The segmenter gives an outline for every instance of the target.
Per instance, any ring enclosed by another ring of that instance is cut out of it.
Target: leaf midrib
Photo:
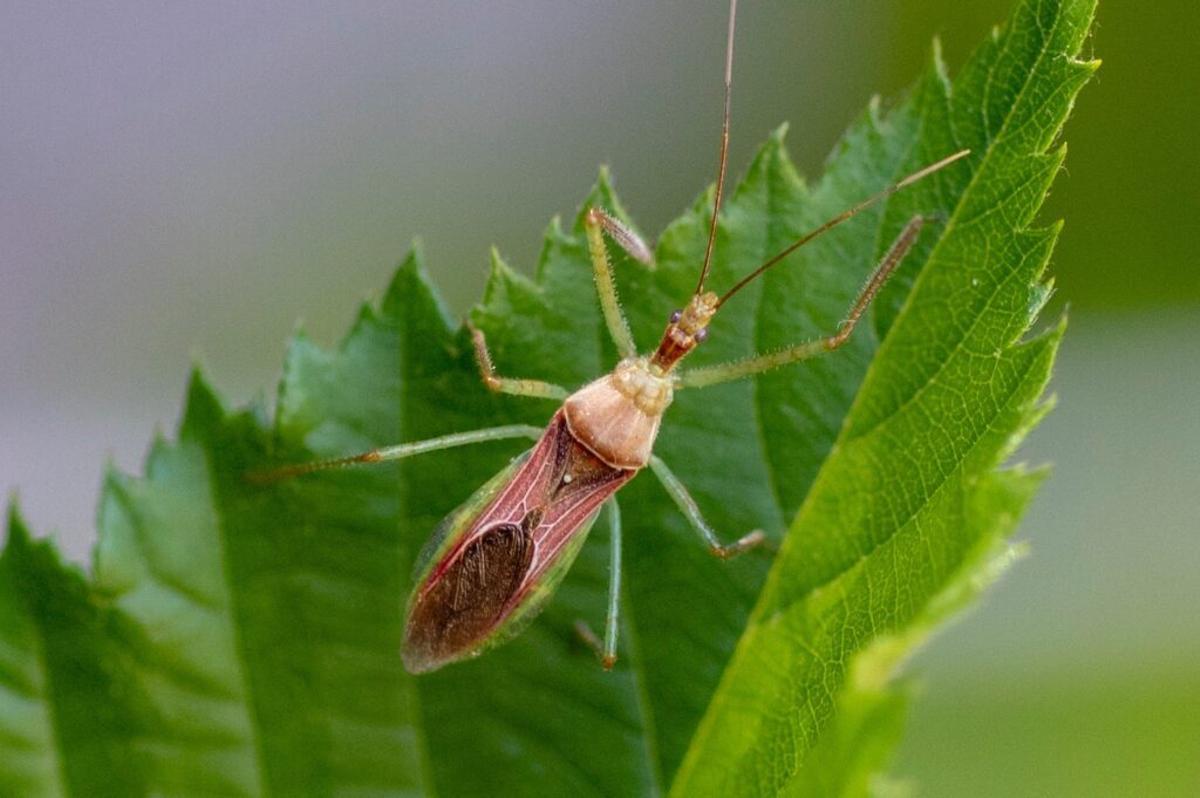
[[[62,754],[66,749],[61,732],[60,720],[55,697],[55,680],[49,666],[46,650],[46,635],[39,615],[26,603],[34,633],[33,640],[39,669],[43,675],[44,702],[52,735],[54,766],[53,770],[56,780],[57,794],[63,796],[75,794],[69,789],[70,781],[65,758]],[[29,547],[32,542],[27,539],[24,544]]]
[[[859,567],[885,545],[908,527],[924,507],[928,506],[955,477],[961,476],[964,465],[985,435],[979,435],[953,469],[948,471],[917,510],[896,527],[896,531],[876,543],[847,567],[796,597],[773,609],[770,616],[751,620],[746,629],[747,634],[795,610],[820,591],[834,587],[847,574]],[[991,416],[992,420],[1009,410],[1011,399],[1024,387],[1030,372],[1037,364],[1037,359],[1031,358],[1029,363],[1022,372],[1020,378],[1015,380],[1011,391],[1006,395],[1005,400]],[[719,687],[710,703],[710,707],[727,699]],[[676,773],[672,787],[683,782],[679,780],[686,775],[682,768]],[[809,653],[817,661],[823,661],[824,657],[818,657],[810,648]],[[687,765],[689,759],[686,755],[682,764]],[[767,590],[770,585],[765,585],[763,591]],[[814,711],[810,713],[816,719]],[[697,738],[693,736],[693,745]]]
[[[255,781],[262,796],[274,794],[270,786],[269,770],[263,737],[263,727],[258,696],[251,673],[251,660],[245,641],[245,626],[240,591],[237,587],[229,552],[227,525],[225,518],[225,503],[221,502],[215,463],[207,450],[202,449],[206,478],[208,482],[208,500],[213,510],[213,519],[216,526],[216,537],[220,550],[222,577],[229,603],[229,612],[238,671],[238,679],[245,697],[247,720],[254,750]]]
[[[428,739],[424,701],[420,685],[420,677],[405,672],[404,677],[410,700],[409,716],[417,749],[417,761],[421,770],[419,777],[421,791],[429,798],[437,798],[435,772]],[[410,386],[406,361],[410,335],[408,329],[399,323],[394,326],[398,342],[396,349],[396,373],[402,375],[397,393],[396,441],[406,441],[408,390]],[[402,517],[408,517],[410,509],[410,492],[406,488],[400,501]],[[411,571],[411,561],[407,563],[396,562],[395,567],[400,572],[407,566]],[[449,325],[439,313],[440,319],[449,335]],[[397,547],[397,557],[403,557],[403,548]]]

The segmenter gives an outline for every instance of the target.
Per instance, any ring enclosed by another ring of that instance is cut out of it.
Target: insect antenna
[[[768,269],[784,259],[793,252],[822,234],[846,221],[902,189],[971,154],[969,149],[964,149],[925,167],[911,174],[827,221],[803,236],[769,259],[756,269],[744,277],[720,298],[717,303],[718,308],[745,286],[761,275]]]
[[[724,106],[718,170],[713,208],[702,269],[694,294],[699,295],[702,291],[709,271],[715,243],[718,215],[721,205],[727,168],[730,120],[733,50],[737,0],[730,0],[724,79]]]

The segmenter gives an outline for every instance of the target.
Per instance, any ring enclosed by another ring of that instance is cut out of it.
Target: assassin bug
[[[809,241],[897,191],[969,154],[967,150],[955,153],[912,174],[827,221],[762,264],[721,295],[706,290],[727,168],[736,0],[731,0],[724,74],[724,107],[717,176],[704,260],[696,287],[685,307],[672,313],[655,352],[640,357],[619,304],[605,240],[605,235],[641,263],[652,263],[651,250],[636,233],[598,207],[589,209],[583,218],[597,291],[607,329],[621,358],[613,371],[573,392],[546,382],[497,376],[483,331],[470,327],[482,381],[494,392],[563,401],[544,430],[522,425],[500,426],[372,450],[356,455],[281,468],[264,475],[272,479],[357,464],[381,462],[479,442],[525,437],[536,439],[534,447],[509,465],[442,521],[419,557],[406,617],[401,659],[410,673],[426,672],[479,653],[516,635],[541,609],[573,561],[603,506],[611,526],[611,575],[603,640],[581,623],[578,630],[609,669],[616,661],[620,575],[620,521],[615,492],[648,465],[713,554],[728,559],[763,543],[767,537],[757,529],[725,545],[706,522],[684,485],[652,450],[662,417],[677,390],[702,387],[747,377],[837,349],[846,342],[871,301],[916,240],[928,216],[912,217],[886,252],[837,330],[826,336],[728,364],[677,372],[677,364],[706,339],[709,320],[742,288]]]

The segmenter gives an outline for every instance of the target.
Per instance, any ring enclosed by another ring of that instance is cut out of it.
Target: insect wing
[[[573,562],[603,502],[636,472],[605,465],[574,438],[559,412],[530,454],[505,469],[444,520],[423,554],[409,601],[402,655],[407,670],[420,673],[477,654],[518,634],[536,615]]]
[[[462,543],[463,538],[473,527],[474,522],[480,518],[481,514],[512,479],[514,475],[529,458],[532,449],[516,457],[513,461],[472,494],[466,501],[443,518],[422,548],[415,561],[413,571],[413,583],[419,586],[426,580],[435,566]]]

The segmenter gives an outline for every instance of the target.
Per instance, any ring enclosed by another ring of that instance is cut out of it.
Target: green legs
[[[638,235],[618,220],[598,208],[590,208],[584,219],[590,257],[592,262],[596,288],[606,326],[613,342],[622,358],[631,358],[637,355],[635,342],[620,307],[617,291],[603,235],[607,234],[633,258],[647,265],[652,264],[653,260],[649,247]],[[562,400],[570,393],[560,386],[538,380],[505,378],[497,375],[483,332],[468,322],[482,379],[488,388],[497,392],[529,397]]]
[[[636,346],[626,320],[621,311],[614,278],[602,234],[606,233],[633,257],[643,263],[650,264],[653,260],[648,246],[630,229],[598,208],[590,208],[585,217],[585,227],[598,296],[608,331],[621,357],[630,358],[637,356]]]
[[[652,456],[649,465],[677,506],[706,544],[713,555],[725,560],[738,555],[765,542],[766,538],[762,530],[754,530],[730,544],[723,544],[701,514],[698,506],[682,483],[662,460],[656,456]]]
[[[702,387],[742,379],[781,366],[800,361],[835,350],[847,341],[869,304],[915,242],[922,226],[930,220],[926,217],[916,216],[909,221],[882,259],[836,332],[827,336],[788,347],[778,351],[754,356],[735,362],[683,371],[678,384],[680,388]]]
[[[440,437],[374,449],[354,455],[291,465],[264,472],[254,472],[246,476],[250,482],[265,483],[325,470],[336,469],[361,464],[375,463],[401,459],[433,451],[491,441],[519,438],[539,439],[542,433],[542,429],[526,425],[507,425],[451,434]]]
[[[614,496],[605,503],[605,510],[610,530],[610,578],[603,640],[583,620],[575,623],[576,633],[596,654],[605,669],[611,669],[617,660],[617,646],[621,581],[621,539],[622,533],[619,507]],[[648,465],[704,542],[712,554],[722,559],[728,559],[768,542],[762,530],[754,530],[730,544],[723,544],[702,516],[696,503],[680,481],[661,459],[653,455]]]
[[[494,365],[483,332],[468,322],[468,326],[472,336],[476,359],[482,380],[489,389],[496,392],[535,398],[552,399],[562,401],[570,394],[565,388],[548,382],[529,379],[515,379],[496,376]]]
[[[578,634],[595,652],[605,670],[611,670],[617,659],[617,653],[621,580],[621,544],[622,532],[619,506],[614,496],[606,502],[604,511],[609,524],[610,538],[610,574],[606,615],[603,639],[599,638],[584,621],[577,621],[575,626]]]

